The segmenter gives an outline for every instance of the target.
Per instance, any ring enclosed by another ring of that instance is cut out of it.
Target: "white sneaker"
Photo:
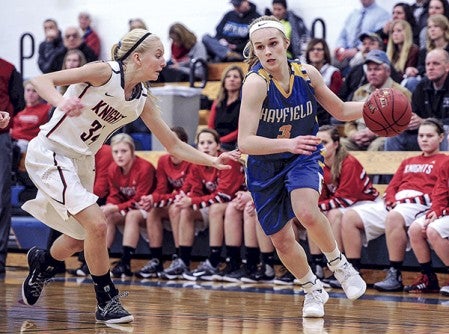
[[[318,285],[320,287],[317,289],[306,291],[303,307],[303,317],[320,318],[324,316],[324,304],[328,301],[329,297],[328,293],[324,289],[320,281],[318,279],[314,285]],[[310,284],[312,283],[307,283]]]
[[[345,293],[348,299],[352,300],[356,300],[365,293],[366,289],[366,283],[360,276],[360,275],[347,260],[345,256],[341,255],[340,261],[335,265],[328,264],[329,269],[334,272],[335,278],[340,282]]]

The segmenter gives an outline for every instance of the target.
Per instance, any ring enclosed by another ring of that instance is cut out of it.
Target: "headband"
[[[152,34],[148,32],[149,33],[144,34],[127,52],[121,57],[118,60],[122,61],[126,59],[143,41],[150,35]]]
[[[277,21],[269,20],[264,20],[266,21],[261,21],[254,24],[252,26],[249,31],[249,33],[250,37],[252,33],[257,30],[264,28],[273,28],[277,29],[283,33],[285,36],[286,34],[285,29],[282,23],[281,23]]]

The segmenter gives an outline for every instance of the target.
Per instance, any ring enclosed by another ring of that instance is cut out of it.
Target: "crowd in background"
[[[360,8],[350,13],[342,28],[334,50],[330,50],[326,39],[312,36],[303,19],[289,9],[286,0],[273,0],[271,8],[265,9],[264,15],[273,15],[283,24],[289,40],[288,58],[310,64],[318,69],[328,87],[344,101],[365,101],[375,89],[392,88],[399,90],[410,99],[413,115],[408,128],[396,137],[381,138],[365,126],[363,118],[342,124],[318,105],[319,135],[326,147],[324,186],[319,206],[329,219],[339,245],[356,269],[361,269],[360,250],[368,241],[386,233],[390,267],[386,278],[374,286],[380,291],[437,292],[440,288],[425,246],[429,242],[449,271],[449,247],[447,223],[449,201],[448,158],[439,151],[448,151],[449,113],[449,5],[447,0],[423,0],[410,4],[397,2],[390,14],[373,0],[360,0]],[[275,281],[279,284],[293,284],[294,277],[285,269],[277,278],[274,271],[275,248],[259,228],[251,197],[244,184],[243,164],[237,163],[229,172],[191,165],[167,155],[155,167],[135,155],[136,145],[131,135],[140,126],[136,123],[113,138],[97,161],[107,161],[101,175],[108,177],[95,191],[101,199],[102,208],[109,218],[108,246],[112,245],[117,228],[123,235],[123,255],[111,272],[114,277],[132,276],[131,263],[140,235],[149,243],[151,260],[135,274],[138,278],[191,279],[255,282]],[[22,82],[20,75],[11,64],[1,59],[2,92],[0,109],[11,113],[11,124],[0,132],[0,143],[3,148],[0,161],[2,198],[0,224],[0,274],[5,272],[7,245],[11,215],[9,190],[12,182],[20,183],[29,189],[22,201],[34,196],[32,183],[27,180],[23,162],[27,144],[51,115],[52,107],[41,99],[28,81]],[[206,63],[244,61],[249,24],[262,13],[249,0],[230,0],[233,9],[223,15],[214,32],[200,37],[179,21],[169,25],[170,48],[166,66],[160,75],[158,82],[179,82],[204,79],[205,67],[192,67],[194,60],[203,59]],[[38,66],[43,73],[78,67],[100,58],[101,38],[92,27],[90,13],[83,12],[78,15],[79,25],[60,28],[56,19],[44,20],[45,40],[39,44]],[[199,150],[212,155],[237,148],[238,120],[244,74],[240,66],[230,66],[223,71],[217,97],[211,104],[207,129],[198,132],[196,143]],[[404,162],[388,187],[385,199],[380,198],[369,177],[357,179],[364,169],[350,154],[350,150],[422,151],[421,155]],[[410,226],[410,241],[423,271],[418,281],[404,288],[400,272],[408,236],[405,232]],[[209,257],[194,270],[190,268],[191,253],[196,233],[209,229]],[[172,231],[176,248],[170,266],[163,268],[162,249],[164,228]],[[324,277],[323,256],[310,244],[310,258],[317,276],[333,286],[339,283],[332,277]],[[407,165],[432,165],[432,173],[407,173]],[[129,19],[129,29],[147,28],[143,18]],[[71,272],[82,277],[89,274],[81,254],[81,267]],[[181,123],[173,130],[181,140],[188,141]],[[423,225],[435,226],[424,239],[420,232]],[[226,250],[227,265],[222,266],[222,247]],[[441,288],[441,294],[449,295],[449,284]],[[246,262],[241,259],[240,249],[244,245]],[[354,183],[359,186],[360,196],[355,196]],[[376,216],[366,218],[367,211]],[[300,221],[294,225],[301,231]],[[60,87],[61,94],[67,87]]]

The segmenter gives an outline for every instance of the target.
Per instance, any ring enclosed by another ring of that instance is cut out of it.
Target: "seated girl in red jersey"
[[[159,273],[163,271],[162,259],[163,233],[164,223],[170,220],[174,210],[173,202],[174,198],[174,193],[178,192],[184,184],[191,165],[191,163],[182,160],[170,154],[167,154],[159,158],[156,174],[157,185],[154,192],[141,198],[139,205],[141,208],[148,211],[146,222],[147,232],[150,248],[151,258],[135,275],[140,278],[157,278]],[[180,127],[173,127],[171,130],[175,133],[181,141],[188,143],[188,136],[184,128]],[[173,232],[174,241],[176,249],[175,254],[177,254],[179,247],[178,234],[178,230],[174,229]]]
[[[359,161],[353,156],[349,154],[344,146],[340,142],[340,136],[338,130],[335,126],[325,125],[320,127],[317,135],[321,140],[326,150],[324,152],[324,180],[318,204],[321,211],[325,214],[329,221],[338,246],[340,250],[344,251],[341,233],[341,219],[346,208],[376,200],[379,195],[378,191],[373,187],[372,182]],[[327,267],[326,260],[316,245],[309,238],[309,245],[312,263],[312,268],[318,278],[323,279],[324,269]],[[335,281],[336,287],[341,287],[337,279],[331,279],[330,283]],[[358,264],[353,263],[354,268],[358,270]]]
[[[344,214],[341,222],[343,243],[348,261],[356,264],[360,262],[362,246],[385,233],[390,265],[386,278],[374,284],[374,288],[380,291],[403,291],[402,277],[400,272],[408,245],[407,230],[414,220],[424,214],[430,208],[432,191],[436,183],[440,168],[447,157],[439,151],[439,147],[444,138],[444,127],[440,121],[434,118],[424,119],[418,130],[418,143],[422,151],[420,155],[406,159],[402,162],[385,191],[384,200],[351,207]]]
[[[204,279],[210,277],[217,272],[217,266],[220,262],[223,238],[224,213],[227,205],[234,197],[237,191],[241,189],[244,183],[243,165],[236,161],[230,161],[231,169],[219,171],[199,165],[192,165],[185,183],[181,190],[174,198],[174,214],[170,217],[173,233],[178,233],[179,243],[179,258],[175,257],[170,266],[161,273],[160,277],[167,279],[185,278],[195,280],[200,277]],[[189,273],[190,259],[196,231],[205,229],[209,226],[209,235],[210,255],[209,259],[199,265],[196,271]],[[197,136],[197,144],[199,150],[212,156],[220,156],[220,144],[218,132],[211,129],[203,129]],[[206,268],[211,269],[207,272],[202,269]]]
[[[109,249],[114,240],[117,226],[123,232],[123,251],[121,260],[115,266],[111,271],[111,275],[115,277],[132,276],[130,265],[131,258],[136,249],[140,234],[140,226],[145,227],[146,211],[141,209],[136,205],[142,196],[149,194],[154,190],[156,170],[151,163],[135,155],[135,148],[133,138],[126,134],[122,133],[114,136],[111,140],[112,155],[115,163],[111,165],[108,171],[109,194],[106,200],[106,204],[100,207],[107,217],[108,224],[107,235],[107,245]]]

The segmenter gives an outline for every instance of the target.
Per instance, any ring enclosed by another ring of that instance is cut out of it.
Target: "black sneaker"
[[[68,273],[74,276],[81,277],[86,277],[91,274],[90,273],[89,269],[86,262],[82,262],[84,263],[81,263],[80,267],[76,269],[71,269],[67,270]]]
[[[169,267],[164,270],[165,271],[160,272],[159,277],[162,279],[168,280],[181,279],[183,278],[183,274],[188,272],[189,269],[185,264],[182,259],[177,256],[178,255],[173,255],[172,257],[172,261]]]
[[[131,271],[130,266],[129,264],[125,264],[121,261],[117,262],[113,269],[111,271],[111,276],[115,278],[132,277],[133,275],[133,273]]]
[[[133,321],[134,317],[127,311],[123,307],[120,302],[119,298],[127,295],[127,293],[120,293],[114,297],[109,301],[107,303],[103,308],[97,305],[96,316],[96,321],[99,322],[108,324],[121,323],[128,323]]]
[[[282,273],[274,279],[273,283],[279,285],[293,285],[295,278],[293,274],[284,266],[282,266],[280,272]]]
[[[405,286],[404,289],[405,292],[414,293],[436,293],[440,291],[440,289],[438,279],[435,273],[432,273],[428,275],[426,274],[420,274],[418,278],[410,285]]]
[[[265,264],[261,264],[263,265],[258,266],[255,271],[251,271],[250,273],[246,275],[241,278],[241,281],[247,283],[269,283],[273,281],[275,277],[275,275],[274,268],[269,265]]]
[[[250,274],[246,264],[242,264],[239,268],[228,273],[223,276],[223,281],[236,283],[241,282],[241,279],[246,276],[250,276],[248,275]]]
[[[29,273],[22,285],[22,294],[23,302],[27,305],[34,305],[38,300],[40,296],[44,286],[55,274],[55,268],[51,266],[44,267],[44,258],[46,250],[38,249],[37,247],[33,247],[28,251],[27,255],[27,259],[29,267]]]
[[[146,264],[137,272],[135,274],[136,277],[144,279],[151,278],[158,278],[159,273],[163,271],[163,267],[159,260],[160,259],[155,258],[153,259],[152,259]]]

